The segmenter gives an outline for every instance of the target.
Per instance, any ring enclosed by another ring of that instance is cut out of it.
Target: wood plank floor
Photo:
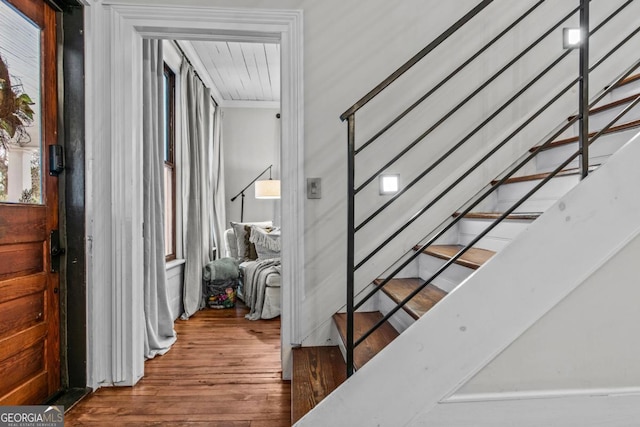
[[[175,328],[179,339],[167,354],[145,362],[145,377],[134,387],[101,388],[67,412],[65,418],[65,426],[215,426],[272,427],[289,426],[291,419],[291,384],[281,379],[280,346],[280,319],[253,321],[244,319],[247,309],[243,306],[235,309],[216,310],[204,309],[187,321],[176,320]]]
[[[341,384],[346,380],[346,365],[342,354],[337,346],[329,346],[325,347],[308,347],[293,349],[292,411],[292,425],[301,418]]]

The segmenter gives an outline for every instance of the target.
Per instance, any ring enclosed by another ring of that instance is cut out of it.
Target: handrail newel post
[[[579,48],[579,75],[580,79],[579,86],[579,140],[580,162],[580,174],[582,179],[587,177],[589,169],[589,72],[589,41],[590,37],[589,20],[589,0],[580,0],[580,28],[582,35],[582,39]]]
[[[347,245],[347,331],[346,354],[347,376],[352,376],[354,369],[354,298],[355,294],[354,289],[355,263],[355,215],[354,211],[355,197],[355,114],[348,115],[348,215],[347,234],[348,238]]]

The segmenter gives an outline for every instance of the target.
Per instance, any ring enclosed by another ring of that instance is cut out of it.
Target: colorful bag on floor
[[[231,308],[235,307],[238,282],[237,280],[222,280],[218,281],[213,281],[205,282],[205,293],[206,303],[209,308]]]

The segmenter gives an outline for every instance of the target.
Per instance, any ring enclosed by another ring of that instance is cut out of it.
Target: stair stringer
[[[636,159],[640,158],[640,138],[636,136],[615,154],[605,164],[558,201],[504,250],[472,275],[459,287],[401,335],[295,425],[302,426],[330,425],[337,426],[361,425],[366,416],[366,425],[389,426],[413,425],[456,391],[603,265],[640,232],[640,194],[637,190],[640,174]]]
[[[637,305],[640,295],[637,279],[640,275],[640,265],[637,261],[640,250],[640,235],[636,237],[574,291],[537,322],[453,395],[430,411],[413,420],[412,424],[433,427],[534,427],[555,425],[565,427],[637,426],[640,413],[640,368],[637,363],[640,344],[637,335],[640,312]]]

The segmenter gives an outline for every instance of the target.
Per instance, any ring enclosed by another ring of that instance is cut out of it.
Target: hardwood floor
[[[327,346],[325,347],[307,347],[293,349],[292,412],[292,424],[296,422],[346,380],[346,365],[342,354],[337,346]]]
[[[214,310],[209,308],[199,312],[187,321],[176,320],[177,342],[167,354],[145,362],[145,377],[134,387],[100,388],[65,414],[65,426],[218,426],[269,427],[289,426],[291,418],[291,384],[281,380],[280,347],[280,319],[261,321],[250,321],[243,318],[248,310],[243,306],[235,309]]]

